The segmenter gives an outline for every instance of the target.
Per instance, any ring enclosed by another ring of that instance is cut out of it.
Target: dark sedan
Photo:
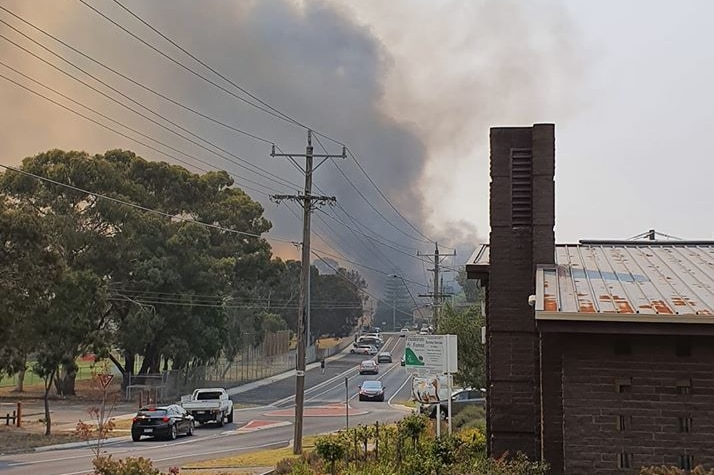
[[[131,429],[132,441],[139,441],[142,436],[157,437],[162,437],[171,440],[176,439],[179,434],[193,435],[193,432],[195,423],[193,417],[184,410],[181,406],[175,405],[158,407],[149,407],[141,408],[133,419]]]
[[[369,380],[364,382],[360,385],[359,400],[362,401],[370,400],[375,401],[384,401],[384,387],[380,381],[376,380]]]

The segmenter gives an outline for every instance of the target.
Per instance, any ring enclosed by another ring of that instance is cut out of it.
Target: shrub
[[[707,470],[703,466],[699,465],[689,472],[672,466],[658,466],[642,467],[640,471],[640,475],[682,475],[686,474],[695,475],[714,475],[714,469]]]
[[[543,475],[547,474],[549,468],[547,464],[535,461],[530,461],[523,453],[518,453],[515,458],[511,459],[507,458],[508,453],[498,459],[488,459],[490,458],[477,459],[471,466],[469,471],[461,472],[465,475]]]
[[[469,429],[466,429],[458,432],[455,436],[460,442],[459,450],[464,458],[465,457],[479,455],[485,455],[486,451],[486,437],[484,432],[476,428]]]
[[[335,475],[336,471],[336,462],[344,458],[347,451],[343,440],[341,437],[328,435],[328,436],[318,438],[315,445],[315,451],[324,461],[329,462],[331,474]]]
[[[477,428],[484,432],[485,432],[485,411],[483,407],[479,406],[468,406],[453,416],[452,424],[455,430],[459,430]]]
[[[106,457],[96,457],[93,462],[95,475],[165,475],[154,467],[150,459],[146,459],[142,457],[136,458],[129,458],[114,460],[110,456]],[[170,475],[177,475],[179,472],[178,468],[172,468],[168,471]]]

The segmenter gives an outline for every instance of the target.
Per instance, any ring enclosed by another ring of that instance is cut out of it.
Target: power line
[[[170,61],[185,70],[233,97],[262,111],[281,120],[285,121],[294,125],[298,125],[305,128],[302,124],[298,124],[280,114],[274,112],[232,92],[214,81],[199,73],[170,56],[126,28],[102,12],[86,2],[85,0],[78,0],[84,5],[106,20],[108,21],[135,39]]]
[[[23,51],[62,73],[122,107],[138,115],[173,134],[217,156],[222,159],[248,171],[283,186],[298,186],[280,177],[259,167],[208,140],[205,139],[130,97],[67,59],[59,54],[0,19],[0,23],[5,24],[46,51],[103,85],[117,94],[181,130],[236,159],[234,161],[194,140],[183,135],[151,118],[82,80],[50,62],[1,34],[0,37],[12,44]]]
[[[414,230],[428,242],[433,243],[434,241],[424,234],[403,215],[392,203],[382,191],[363,167],[357,159],[357,158],[348,148],[348,152],[360,170],[377,191],[380,195],[395,212]]]
[[[307,129],[309,127],[284,113],[261,99],[250,92],[245,88],[236,83],[200,59],[163,33],[117,0],[114,0],[114,2],[143,24],[170,43],[185,54],[204,67],[234,87],[258,102],[264,106],[278,114],[286,120]]]
[[[380,240],[373,237],[367,234],[353,228],[337,218],[337,217],[331,215],[322,210],[318,210],[335,221],[344,226],[348,229],[363,235],[368,239],[373,242],[380,244],[421,262],[428,262],[422,259],[417,255],[406,252],[398,248]]]
[[[189,223],[193,223],[210,228],[225,232],[278,242],[295,244],[295,241],[279,238],[269,237],[258,234],[227,228],[221,226],[168,213],[105,195],[87,190],[38,175],[6,165],[0,164],[1,168],[32,177],[50,183],[80,192],[94,197],[104,199],[122,205],[137,209],[174,220]]]
[[[0,5],[0,9],[8,13],[17,19],[83,57],[139,87],[179,107],[225,128],[267,144],[274,144],[273,140],[268,139],[226,123],[182,103],[148,86],[92,57],[80,50],[16,14],[4,7]]]
[[[90,107],[85,105],[58,91],[36,80],[1,61],[0,64],[31,81],[52,92],[90,111],[107,120],[178,153],[185,156],[193,159],[210,167],[215,168],[213,165],[193,155],[186,153],[120,122]],[[209,171],[194,164],[181,159],[129,136],[113,128],[99,122],[15,81],[1,74],[0,76],[4,79],[60,107],[119,135],[133,141],[170,158],[178,162],[205,172]],[[264,188],[270,191],[277,191],[273,188],[245,177],[240,177],[230,174],[243,188],[248,189],[262,195],[269,196],[264,192],[243,184],[242,181],[248,182]]]
[[[114,2],[150,29],[197,62],[242,92],[264,105],[267,109],[233,93],[200,74],[157,48],[83,0],[78,0],[83,4],[102,17],[138,41],[172,62],[234,97],[262,111],[287,122],[309,129],[309,127],[277,109],[248,91],[243,87],[237,84],[190,52],[118,1],[114,0]],[[424,234],[395,207],[361,165],[354,154],[349,150],[350,155],[365,176],[391,208],[413,229],[428,242],[435,242]],[[391,221],[387,220],[361,193],[352,183],[353,188],[368,202],[373,209],[392,225]],[[345,144],[323,133],[316,134],[344,146]],[[395,226],[400,232],[404,231]]]
[[[313,249],[312,254],[314,255],[334,271],[335,271],[336,275],[339,275],[345,280],[352,285],[361,292],[371,297],[377,301],[381,300],[373,294],[362,288],[354,282],[339,272],[339,270],[321,256]],[[399,309],[397,311],[406,315],[411,316],[408,312],[405,312]]]

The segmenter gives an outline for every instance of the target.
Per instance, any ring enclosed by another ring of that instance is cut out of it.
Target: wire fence
[[[175,369],[152,374],[133,375],[130,379],[125,391],[125,399],[144,402],[163,402],[175,400],[199,387],[232,387],[267,378],[296,368],[296,351],[289,349],[289,330],[266,334],[261,343],[255,344],[251,341],[244,344],[239,354],[232,360],[221,359],[214,364]],[[314,346],[307,356],[308,362],[316,360]]]

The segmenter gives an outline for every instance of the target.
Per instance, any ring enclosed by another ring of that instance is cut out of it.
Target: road
[[[243,404],[255,404],[257,406],[236,410],[233,423],[220,428],[207,425],[196,429],[194,437],[181,437],[174,441],[158,441],[147,439],[139,442],[123,441],[106,446],[106,453],[118,458],[139,456],[152,459],[157,467],[164,469],[182,464],[270,448],[284,447],[292,440],[294,432],[294,378],[288,378],[233,396],[234,401]],[[389,335],[382,350],[393,352],[394,363],[380,365],[380,374],[376,376],[359,376],[356,366],[367,357],[356,355],[346,355],[342,358],[328,361],[324,376],[318,367],[307,372],[306,377],[304,435],[323,433],[345,428],[345,404],[346,392],[349,400],[349,426],[398,420],[409,412],[393,402],[408,400],[410,391],[407,374],[399,362],[405,339]],[[0,456],[0,475],[77,475],[89,473],[93,455],[89,447]],[[386,387],[386,402],[360,402],[357,397],[359,384],[366,379],[380,379]]]

